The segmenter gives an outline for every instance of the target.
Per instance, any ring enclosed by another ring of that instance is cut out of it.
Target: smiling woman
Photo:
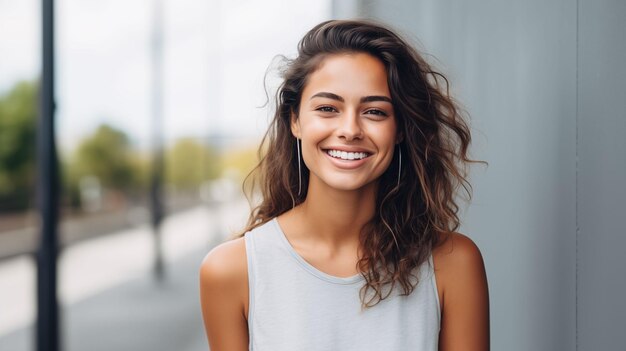
[[[254,209],[244,234],[211,250],[200,269],[201,298],[204,319],[211,350],[489,350],[488,297],[486,275],[480,251],[469,238],[455,231],[460,223],[455,196],[458,188],[471,189],[466,179],[467,153],[471,138],[468,127],[447,90],[447,80],[433,70],[407,42],[384,26],[364,21],[327,21],[310,30],[300,42],[298,56],[289,63],[277,95],[277,112],[264,140],[266,150],[252,180],[261,185],[262,203]]]

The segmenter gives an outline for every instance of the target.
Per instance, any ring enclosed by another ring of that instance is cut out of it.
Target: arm
[[[211,250],[202,262],[200,270],[200,296],[204,323],[211,351],[239,351],[248,350],[247,306],[248,290],[247,264],[244,239],[240,238],[222,244]]]
[[[490,346],[489,323],[489,304],[487,280],[482,256],[478,248],[471,239],[461,234],[453,233],[437,252],[438,260],[436,267],[443,284],[442,311],[442,317],[439,344],[439,351],[488,351]]]

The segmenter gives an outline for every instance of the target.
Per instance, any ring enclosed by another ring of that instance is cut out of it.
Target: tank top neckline
[[[273,225],[276,233],[280,241],[292,256],[299,264],[303,268],[308,272],[318,278],[334,284],[346,285],[355,284],[365,279],[361,274],[359,274],[347,277],[339,277],[328,274],[319,270],[308,262],[296,251],[288,240],[276,217],[271,220],[271,225]]]

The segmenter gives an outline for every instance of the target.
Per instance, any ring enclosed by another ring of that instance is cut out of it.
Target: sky
[[[266,100],[263,77],[277,54],[294,57],[298,40],[314,25],[330,17],[330,1],[279,1],[227,0],[211,1],[187,0],[163,0],[164,45],[163,66],[163,129],[167,140],[185,137],[205,138],[211,135],[218,135],[235,140],[256,139],[265,131],[270,113],[267,108],[259,108]],[[108,123],[125,131],[138,147],[149,147],[151,132],[152,60],[150,54],[154,0],[56,0],[56,53],[57,140],[63,149],[71,149],[101,123]],[[19,80],[33,80],[40,72],[40,0],[0,0],[0,94],[5,92]],[[276,86],[277,74],[275,68],[268,73],[269,86]]]

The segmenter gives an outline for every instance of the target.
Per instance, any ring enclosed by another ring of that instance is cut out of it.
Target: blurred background
[[[490,163],[472,170],[473,202],[464,208],[462,232],[470,236],[482,250],[490,283],[492,350],[591,350],[620,349],[626,314],[625,235],[623,227],[626,169],[626,40],[626,2],[614,0],[489,1],[432,0],[212,1],[178,0],[56,0],[55,5],[55,124],[61,182],[58,273],[62,350],[207,350],[198,297],[197,270],[203,256],[216,244],[243,227],[249,210],[240,183],[256,163],[256,149],[272,113],[264,104],[278,82],[275,55],[294,56],[298,39],[315,24],[330,18],[375,18],[392,25],[413,42],[450,79],[452,91],[469,112],[474,135],[473,157]],[[42,6],[39,0],[0,0],[0,351],[35,350],[36,290],[36,252],[42,232],[36,205],[36,127],[42,56]],[[154,194],[161,203],[163,216],[155,216]]]

